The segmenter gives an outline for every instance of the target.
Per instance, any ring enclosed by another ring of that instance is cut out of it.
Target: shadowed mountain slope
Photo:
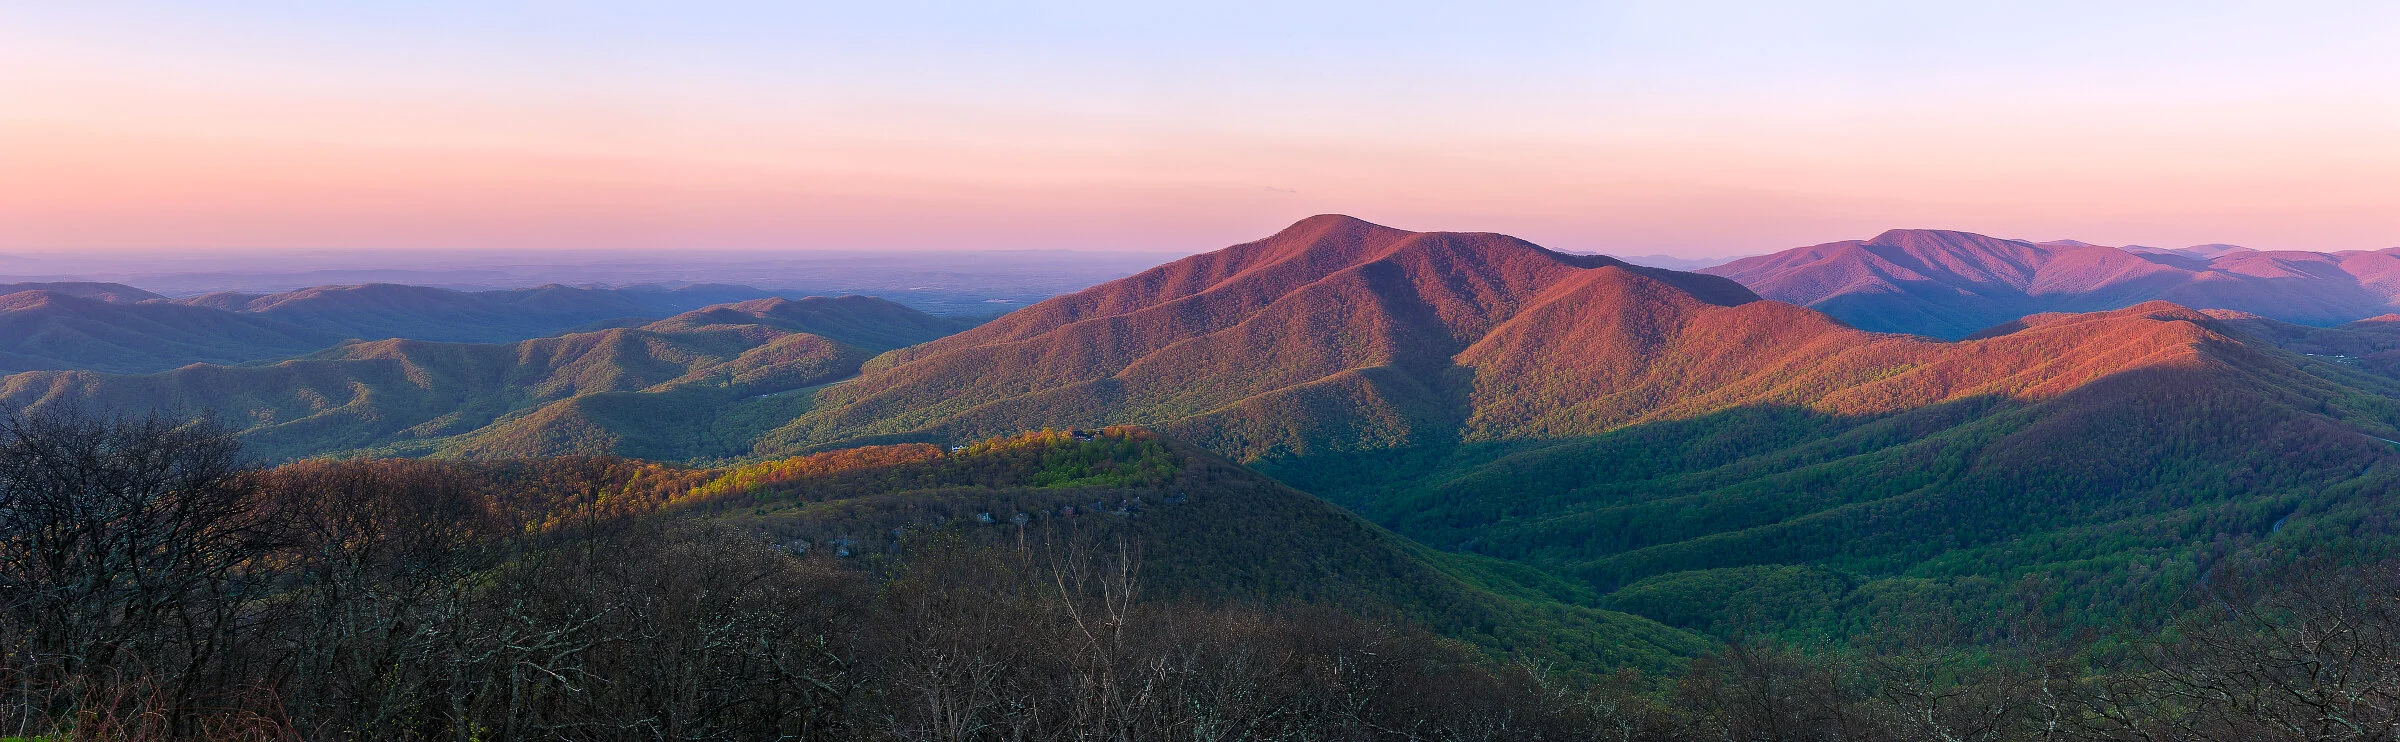
[[[413,453],[477,452],[515,455],[612,452],[622,437],[563,427],[528,433],[510,425],[549,406],[604,394],[654,395],[704,409],[850,376],[866,358],[910,340],[921,341],[957,329],[958,323],[867,297],[762,300],[687,313],[642,327],[610,329],[501,344],[448,343],[397,339],[352,343],[273,365],[240,367],[198,365],[143,376],[79,372],[20,373],[0,382],[0,398],[22,405],[82,404],[112,409],[212,410],[227,418],[259,452],[277,458],[367,450]],[[514,442],[524,450],[509,449],[495,440]]]
[[[2397,530],[2380,515],[2400,482],[2400,457],[2383,438],[2400,439],[2400,383],[2353,368],[2352,359],[2303,356],[2262,340],[2255,326],[2154,302],[2109,313],[2029,316],[2004,334],[1952,344],[1840,329],[1799,345],[1765,371],[1621,425],[1583,436],[1485,437],[1451,447],[1261,462],[1264,471],[1343,503],[1426,543],[1538,565],[1611,593],[1607,604],[1686,627],[1725,634],[1802,629],[1840,636],[1896,618],[1996,611],[2027,579],[2079,609],[2077,619],[2104,628],[2185,587],[2217,559],[2247,553],[2387,548]],[[1791,578],[1821,595],[1777,594],[1770,578]],[[1689,365],[1695,380],[1738,362]],[[2276,324],[2318,336],[2361,334]]]
[[[113,373],[153,373],[197,363],[234,364],[289,358],[328,348],[346,339],[371,340],[402,338],[448,342],[508,342],[578,330],[636,326],[657,318],[724,302],[764,301],[765,292],[740,286],[643,287],[592,289],[551,286],[520,290],[473,292],[384,284],[321,287],[273,295],[217,294],[174,300],[121,284],[60,282],[0,285],[0,374],[34,370],[86,370]],[[897,347],[924,328],[873,329],[884,317],[860,319],[865,335],[846,339],[867,346]]]
[[[0,294],[0,374],[35,370],[80,369],[125,373],[158,371],[198,363],[235,363],[314,352],[342,339],[337,335],[261,317],[150,301],[132,303],[140,294],[43,288]]]
[[[546,336],[598,322],[661,317],[710,305],[771,297],[770,293],[741,286],[703,285],[672,289],[649,287],[597,289],[552,285],[523,289],[466,292],[429,287],[392,284],[367,284],[352,286],[325,286],[275,294],[212,294],[175,301],[188,305],[208,307],[270,318],[342,337],[368,340],[398,338],[451,342],[499,343]]]
[[[2072,241],[2037,243],[1942,230],[1892,230],[1872,239],[1830,243],[1739,260],[1699,271],[1737,280],[1765,297],[1816,308],[1863,329],[1953,338],[2033,313],[2104,311],[2159,299],[2202,309],[2232,309],[2303,324],[2335,324],[2400,309],[2400,258],[2391,251],[2326,253],[2258,251],[2218,244],[2179,249],[2105,247]]]
[[[133,303],[166,298],[149,291],[117,283],[67,281],[63,282],[36,282],[0,284],[0,296],[28,291],[44,291],[61,295],[119,303]]]

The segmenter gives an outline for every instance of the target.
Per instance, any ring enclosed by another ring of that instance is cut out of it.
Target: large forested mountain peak
[[[1043,302],[912,353],[917,358],[959,348],[1030,339],[1074,329],[1080,322],[1115,322],[1122,342],[1170,343],[1187,335],[1224,329],[1278,303],[1340,301],[1390,305],[1388,312],[1419,311],[1424,328],[1455,337],[1473,337],[1552,283],[1594,268],[1611,267],[1652,276],[1672,273],[1635,267],[1605,256],[1560,254],[1512,237],[1492,233],[1407,232],[1336,214],[1305,219],[1270,237],[1171,262],[1133,276]],[[1674,275],[1715,302],[1734,303],[1755,298],[1735,285]],[[1308,308],[1285,303],[1277,309]]]
[[[807,446],[865,435],[908,433],[939,428],[970,436],[1019,428],[1028,419],[1065,424],[1190,422],[1186,430],[1214,443],[1249,434],[1199,430],[1267,416],[1266,424],[1288,428],[1259,443],[1268,447],[1374,446],[1376,441],[1438,433],[1459,411],[1445,409],[1457,356],[1531,309],[1563,301],[1595,301],[1639,314],[1672,304],[1696,313],[1754,302],[1755,295],[1724,279],[1631,266],[1607,257],[1561,254],[1502,234],[1405,232],[1342,216],[1318,216],[1262,240],[1192,257],[1027,308],[961,334],[878,358],[864,378],[826,393],[815,410],[768,443]],[[1331,408],[1368,408],[1363,417]]]

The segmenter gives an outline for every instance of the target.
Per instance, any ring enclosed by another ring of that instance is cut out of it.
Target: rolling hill
[[[769,293],[740,286],[699,285],[670,289],[645,285],[611,290],[550,286],[529,289],[474,292],[385,284],[320,287],[271,295],[215,294],[175,300],[122,284],[75,282],[0,284],[0,373],[40,370],[85,370],[112,373],[148,373],[199,363],[229,365],[290,358],[328,348],[342,341],[399,338],[445,342],[502,343],[581,330],[632,326],[705,306],[765,298]]]
[[[0,296],[28,291],[42,291],[60,295],[118,303],[132,303],[167,298],[158,294],[134,287],[116,283],[72,281],[56,282],[31,282],[0,284]]]
[[[606,289],[548,285],[534,288],[466,292],[431,287],[394,284],[365,284],[348,286],[324,286],[267,295],[216,293],[174,301],[190,306],[207,307],[272,319],[344,338],[371,340],[401,338],[446,342],[501,343],[546,336],[597,323],[639,324],[633,320],[663,317],[716,304],[772,297],[771,293],[741,286],[699,285],[671,289],[648,286]]]
[[[608,329],[501,344],[450,343],[397,339],[350,343],[292,360],[260,366],[193,365],[161,373],[125,375],[80,371],[22,373],[0,380],[0,399],[29,407],[75,403],[104,409],[214,411],[239,429],[254,450],[273,459],[369,450],[418,454],[505,451],[519,454],[612,452],[625,437],[574,428],[572,411],[600,394],[661,401],[672,406],[710,409],[849,376],[873,354],[956,331],[960,324],[868,297],[758,300],[691,312],[640,327]],[[528,416],[556,423],[532,432],[514,424]]]
[[[2195,308],[2235,310],[2301,324],[2328,325],[2389,313],[2400,307],[2400,250],[2339,252],[2259,251],[2224,244],[2175,249],[2099,246],[2070,240],[2039,243],[1944,230],[1892,230],[1867,240],[1835,242],[1734,261],[1699,271],[1735,279],[1767,298],[1815,308],[1862,329],[1955,338],[2032,313],[2107,311],[2159,299]]]
[[[1505,655],[1542,658],[1586,671],[1627,666],[1662,671],[1709,645],[1694,635],[1627,614],[1577,604],[1590,596],[1503,563],[1430,551],[1333,505],[1208,452],[1131,427],[1101,431],[1044,431],[979,441],[951,451],[922,444],[845,449],[725,470],[670,504],[668,512],[726,522],[769,534],[786,547],[868,562],[906,559],[913,551],[959,539],[996,546],[1026,542],[1112,547],[1121,541],[1139,548],[1144,599],[1258,605],[1305,603],[1337,607],[1352,613],[1411,622]]]
[[[875,358],[858,380],[816,391],[811,407],[762,441],[761,450],[796,450],[903,441],[961,441],[1028,427],[1141,424],[1241,461],[1432,545],[1529,563],[1575,579],[1625,605],[1702,628],[1723,626],[1729,570],[1801,570],[1799,584],[1842,589],[1814,606],[1805,626],[1934,604],[1989,600],[2009,580],[2061,580],[2098,605],[2129,609],[2233,550],[2316,547],[2295,534],[2351,532],[2389,488],[2400,457],[2372,436],[2400,439],[2400,407],[2389,385],[2280,348],[2221,317],[2158,301],[2097,314],[2029,316],[1973,340],[1950,342],[1860,331],[1815,310],[1764,300],[1728,280],[1552,252],[1499,234],[1409,233],[1339,216],[1308,219],[1268,239],[1190,258],[1031,307],[966,332]],[[1947,265],[1953,275],[2023,274],[2037,247],[1993,248],[2003,259]]]
[[[228,364],[303,354],[322,349],[342,339],[339,335],[253,315],[149,301],[137,290],[120,291],[90,290],[56,284],[38,284],[42,287],[0,294],[0,374],[39,370],[85,369],[119,374],[158,371],[198,363]],[[3,291],[27,285],[0,286]]]

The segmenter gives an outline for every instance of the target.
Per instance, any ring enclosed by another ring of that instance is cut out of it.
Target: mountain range
[[[2329,325],[2400,311],[2400,249],[2337,252],[2261,251],[2227,245],[2204,245],[2186,248],[2109,247],[2068,240],[2036,243],[1955,231],[1910,229],[1888,231],[1871,239],[1834,242],[1732,261],[1700,272],[1732,278],[1767,298],[1815,308],[1862,329],[1955,339],[2031,313],[2109,311],[2149,301],[2168,301],[2192,308],[2233,310],[2298,324]]]
[[[1765,602],[1858,613],[1787,620],[1820,628],[1889,611],[1999,599],[1994,584],[2051,579],[2104,606],[2134,606],[2150,588],[2127,563],[2191,563],[2211,548],[2267,548],[2340,531],[2390,488],[2400,457],[2380,438],[2400,438],[2400,390],[2389,379],[2290,350],[2258,336],[2263,320],[2151,302],[2102,313],[2025,316],[1978,339],[1949,342],[1863,331],[1812,309],[1765,300],[1733,281],[1554,252],[1500,234],[1407,232],[1328,215],[1305,220],[1270,238],[1183,260],[1028,308],[965,332],[875,358],[856,380],[816,392],[814,406],[761,440],[760,452],[917,440],[946,442],[1051,425],[1142,424],[1249,464],[1430,545],[1528,563],[1578,580],[1616,605],[1710,629],[1748,618],[1718,612],[1734,589],[1790,592]]]
[[[1555,600],[1724,638],[1757,632],[1829,635],[1908,617],[1991,615],[2028,584],[2101,624],[2141,613],[2221,560],[2250,554],[2389,547],[2381,514],[2400,471],[2400,325],[2387,317],[2318,328],[2372,310],[2386,253],[2292,254],[2217,248],[2166,251],[2003,240],[1956,232],[1908,231],[1753,258],[1695,274],[1561,252],[1495,233],[1411,232],[1324,214],[1263,239],[1185,258],[973,325],[866,298],[741,301],[629,326],[493,344],[392,340],[352,343],[273,365],[199,365],[149,375],[50,370],[7,377],[0,397],[17,404],[217,410],[270,459],[356,453],[490,458],[606,454],[689,461],[781,460],[867,446],[964,446],[1029,430],[1134,425],[1340,504],[1390,532],[1474,563],[1529,571]],[[215,311],[297,327],[353,335],[420,294],[392,289],[309,296],[118,302],[45,292],[42,300]],[[534,291],[508,301],[586,306],[577,290]]]
[[[874,354],[953,332],[963,324],[868,297],[758,299],[693,311],[634,327],[613,328],[504,343],[459,343],[404,339],[351,342],[301,357],[265,365],[233,366],[198,364],[150,374],[109,374],[90,370],[17,373],[0,382],[0,400],[30,408],[76,405],[115,409],[213,412],[240,431],[256,452],[274,459],[342,452],[433,453],[452,447],[469,454],[502,440],[526,437],[552,441],[590,434],[614,441],[618,433],[591,433],[576,424],[596,396],[643,391],[685,407],[712,408],[737,399],[755,399],[849,376]],[[626,427],[651,434],[656,429],[635,418]]]
[[[395,338],[449,342],[504,343],[607,324],[632,325],[709,305],[767,297],[769,293],[741,286],[699,285],[674,288],[643,286],[603,290],[560,286],[472,292],[389,284],[320,287],[265,295],[221,293],[174,299],[122,284],[78,282],[0,284],[0,373],[36,370],[89,370],[122,373],[161,371],[196,363],[235,364],[291,357],[327,348],[347,339],[376,340]]]
[[[696,285],[671,288],[651,286],[605,289],[551,285],[522,289],[463,291],[394,284],[365,284],[345,286],[324,286],[273,294],[214,293],[173,301],[182,305],[212,308],[263,317],[348,338],[365,339],[401,338],[447,342],[496,343],[552,335],[594,323],[655,318],[711,305],[774,296],[742,285]]]
[[[160,298],[138,299],[137,294],[117,293],[89,285],[64,287],[54,284],[28,290],[23,285],[1,286],[0,327],[0,373],[42,370],[78,369],[122,373],[154,371],[196,363],[228,364],[305,354],[340,342],[340,335],[253,315],[170,303]]]

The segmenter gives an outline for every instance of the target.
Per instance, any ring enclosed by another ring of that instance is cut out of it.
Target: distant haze
[[[1702,257],[1687,257],[1651,254],[1653,255],[1616,255],[1612,256],[1636,265],[1688,271],[1720,265],[1746,256]]]
[[[1908,227],[2165,246],[2225,242],[2265,249],[2385,249],[2400,239],[2400,6],[2389,2],[1983,3],[1796,2],[1236,3],[642,3],[12,4],[0,39],[0,252],[279,249],[502,249],[963,251],[1006,248],[1199,252],[1242,241],[1314,212],[1352,213],[1410,229],[1502,231],[1563,251],[1680,256],[1754,254]]]
[[[735,284],[787,295],[873,294],[930,310],[967,314],[996,313],[1131,274],[1174,257],[1170,254],[1049,250],[884,253],[864,252],[655,252],[572,250],[463,251],[211,251],[133,254],[0,254],[0,283],[65,280],[118,282],[176,298],[216,292],[272,293],[316,286],[395,283],[463,290],[512,289],[554,284],[603,287]]]

